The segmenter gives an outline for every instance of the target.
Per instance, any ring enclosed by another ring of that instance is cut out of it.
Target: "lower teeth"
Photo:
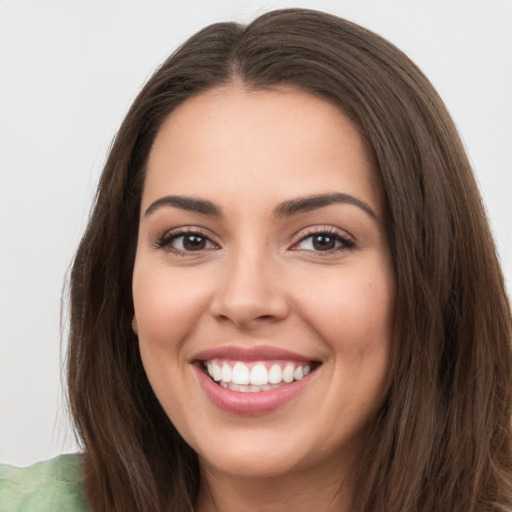
[[[257,385],[241,385],[232,383],[232,382],[228,383],[221,381],[216,383],[220,385],[220,386],[224,388],[232,391],[245,392],[256,392],[267,391],[276,388],[280,387],[286,383],[275,384]]]

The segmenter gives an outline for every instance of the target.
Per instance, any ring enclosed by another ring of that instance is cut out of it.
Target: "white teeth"
[[[269,384],[260,386],[256,385],[239,385],[232,383],[225,383],[221,381],[219,385],[226,389],[228,389],[232,391],[236,391],[246,393],[251,393],[270,390],[281,386],[277,385],[273,385]]]
[[[284,384],[290,383],[300,380],[311,372],[311,366],[307,364],[299,365],[296,363],[288,362],[282,369],[280,364],[275,363],[267,369],[268,365],[263,362],[254,363],[251,369],[243,362],[239,361],[230,363],[226,361],[210,360],[205,363],[207,372],[214,381],[218,382],[221,387],[234,391],[245,392],[256,392],[269,390]]]
[[[277,364],[273,364],[268,373],[268,382],[271,384],[276,384],[280,383],[283,379],[282,376],[282,372],[281,367]]]
[[[238,361],[234,366],[232,372],[232,382],[236,384],[242,385],[246,385],[250,383],[250,375],[249,370],[246,365]]]
[[[252,369],[250,373],[250,383],[257,386],[264,385],[268,384],[269,380],[269,375],[266,368],[263,364],[256,364]]]
[[[288,363],[285,367],[282,374],[284,382],[289,383],[293,382],[294,378],[294,365],[290,363]]]
[[[212,363],[212,375],[214,380],[217,381],[218,381],[222,380],[222,375],[221,370],[217,363],[214,360]]]
[[[221,370],[222,375],[222,379],[221,380],[227,383],[232,381],[232,371],[230,366],[226,363],[224,363],[222,367],[222,372]]]

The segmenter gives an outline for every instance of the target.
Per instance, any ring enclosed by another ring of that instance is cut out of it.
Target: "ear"
[[[137,321],[135,313],[133,317],[131,323],[133,332],[137,335],[138,335],[138,326]]]

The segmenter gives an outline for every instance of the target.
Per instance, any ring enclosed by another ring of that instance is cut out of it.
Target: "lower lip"
[[[200,364],[195,364],[194,367],[197,372],[201,385],[209,398],[217,407],[225,411],[233,414],[249,416],[259,415],[271,412],[282,407],[291,401],[301,393],[307,386],[314,372],[312,372],[298,381],[275,388],[267,391],[253,392],[238,392],[226,389],[214,382],[210,377],[206,375]]]

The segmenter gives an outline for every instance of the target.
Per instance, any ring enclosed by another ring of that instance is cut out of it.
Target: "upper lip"
[[[239,361],[283,360],[312,362],[320,362],[319,360],[311,357],[280,348],[269,346],[256,346],[252,347],[234,346],[232,345],[207,349],[194,354],[190,361],[194,362],[201,361],[206,361],[217,358],[222,359],[229,359]]]

